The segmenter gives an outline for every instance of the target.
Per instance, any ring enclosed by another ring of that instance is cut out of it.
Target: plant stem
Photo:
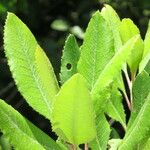
[[[127,103],[128,107],[131,112],[132,108],[132,98],[133,100],[132,96],[133,98],[132,93],[132,82],[129,77],[127,70],[127,68],[125,68],[124,71],[126,79],[128,86],[130,94],[130,101],[126,93],[125,91],[124,93],[125,99]]]
[[[126,93],[127,92],[123,92],[127,105],[130,111],[131,111],[131,104],[129,99]]]
[[[88,150],[88,144],[85,144],[84,150]]]

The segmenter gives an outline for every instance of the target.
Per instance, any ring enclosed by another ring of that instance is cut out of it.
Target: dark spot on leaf
[[[68,64],[67,62],[66,67],[69,71],[70,70],[72,66],[69,62]]]

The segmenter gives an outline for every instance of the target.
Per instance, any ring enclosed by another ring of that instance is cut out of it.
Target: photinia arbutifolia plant
[[[19,90],[30,106],[50,121],[52,125],[52,129],[59,138],[55,141],[38,128],[13,108],[7,104],[2,100],[0,100],[0,129],[3,134],[3,138],[16,150],[77,150],[81,149],[80,144],[84,144],[84,150],[104,150],[108,149],[113,150],[150,150],[150,23],[144,40],[141,38],[139,30],[132,20],[126,18],[121,20],[113,8],[106,4],[101,11],[95,12],[90,21],[84,35],[83,44],[79,47],[74,35],[69,35],[65,43],[61,62],[60,81],[57,81],[51,63],[31,32],[23,22],[16,16],[12,13],[8,13],[4,29],[4,46],[5,52],[12,75]],[[125,134],[121,138],[119,131],[112,125],[116,122],[118,122]],[[129,118],[126,117],[128,111]],[[11,149],[8,145],[7,149]]]

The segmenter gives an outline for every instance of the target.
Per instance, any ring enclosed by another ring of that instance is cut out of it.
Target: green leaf
[[[30,31],[22,21],[13,14],[12,13],[8,13],[4,31],[4,45],[6,56],[7,57],[9,66],[16,84],[19,90],[24,97],[27,101],[34,109],[47,118],[50,119],[51,107],[51,103],[53,98],[56,94],[58,91],[58,87],[52,67],[46,56],[42,51],[38,45],[34,37]]]
[[[41,130],[38,128],[36,126],[26,119],[26,121],[29,127],[37,141],[47,150],[61,150],[60,146],[50,137]]]
[[[10,144],[8,140],[8,138],[7,140],[3,134],[0,138],[0,146],[2,149],[3,150],[11,150],[12,149]]]
[[[144,49],[143,58],[146,57],[147,54],[150,53],[150,20],[148,26],[148,27],[144,41]]]
[[[126,129],[126,125],[125,114],[122,102],[122,96],[118,89],[117,85],[118,84],[114,82],[112,85],[110,100],[109,98],[107,102],[107,108],[106,106],[105,111],[111,118],[115,119],[115,120],[120,122],[124,128],[125,129]]]
[[[102,16],[98,10],[93,16],[89,23],[84,37],[84,41],[82,46],[81,47],[81,54],[78,65],[78,72],[83,75],[86,79],[88,83],[90,89],[92,89],[99,75],[102,71],[106,65],[113,56],[115,52],[114,47],[114,42],[112,34],[107,22]]]
[[[113,37],[114,41],[114,45],[116,53],[119,50],[122,45],[122,41],[120,35],[120,31],[119,29],[121,22],[119,17],[115,10],[110,6],[106,4],[105,4],[101,12],[102,15],[106,20],[107,21],[112,32]],[[123,91],[125,91],[124,84],[123,86],[123,81],[121,75],[119,75],[116,79],[118,83],[118,85],[115,85]]]
[[[133,50],[132,51],[131,55],[127,62],[128,62],[128,64],[131,70],[132,76],[133,77],[134,77],[138,68],[140,62],[142,58],[144,46],[143,40],[140,37],[139,39],[135,45]],[[128,19],[123,19],[120,26],[120,33],[122,40],[123,43],[125,43],[131,38],[138,34],[140,34],[140,32],[136,25],[134,24],[132,20]]]
[[[59,146],[49,137],[39,129],[31,123],[20,114],[17,111],[7,104],[2,100],[0,100],[0,128],[5,136],[9,141],[12,146],[16,149],[22,150],[27,150],[31,149],[38,150],[60,150]]]
[[[135,25],[131,19],[126,18],[122,20],[120,27],[120,35],[123,43],[125,43],[131,38],[138,34],[140,34],[140,32],[136,25]]]
[[[119,82],[113,86],[113,90],[111,95],[112,95],[110,99],[108,100],[107,107],[105,111],[109,116],[118,121],[121,122],[125,129],[125,115],[122,103],[122,99],[120,93],[117,88],[119,88],[123,91],[125,91],[123,84],[123,81],[121,76],[118,76],[115,81]],[[108,23],[111,30],[113,34],[114,43],[115,51],[117,52],[122,45],[121,37],[120,36],[119,29],[121,22],[119,17],[115,11],[111,6],[107,5],[104,6],[101,12],[101,13],[104,18],[105,18]]]
[[[64,20],[60,19],[58,19],[54,20],[51,24],[51,28],[55,30],[62,31],[66,31],[70,28],[69,27],[68,23]]]
[[[99,105],[97,104],[97,107],[99,107],[104,103],[106,102],[105,99],[100,99],[100,95],[105,93],[104,92],[106,89],[106,95],[108,91],[109,92],[111,91],[108,88],[108,86],[112,83],[114,79],[116,79],[126,61],[130,55],[133,48],[137,40],[139,40],[139,36],[136,36],[131,39],[123,46],[120,49],[110,61],[103,70],[93,88],[91,94],[92,92],[92,97],[95,103],[99,103]]]
[[[139,37],[137,36],[130,40],[123,46],[121,48],[115,55],[107,65],[100,75],[96,83],[95,84],[93,89],[91,93],[94,101],[94,107],[96,114],[97,118],[101,113],[103,111],[104,111],[107,105],[107,103],[111,97],[111,87],[113,83],[114,79],[116,79],[118,76],[122,67],[126,61],[127,59],[130,55],[131,51]],[[116,118],[116,114],[114,115],[115,111],[112,109],[111,115],[114,117],[115,115],[115,120]],[[119,108],[114,107],[117,109]],[[121,116],[120,114],[119,118]],[[123,125],[124,127],[126,126],[124,125]],[[118,120],[118,115],[117,118]],[[119,107],[121,107],[120,105]],[[99,117],[98,119],[100,119]]]
[[[51,63],[50,63],[48,58],[44,52],[41,48],[40,46],[37,46],[35,53],[35,63],[37,72],[39,76],[38,75],[39,84],[40,82],[42,87],[43,85],[43,90],[46,98],[47,96],[47,99],[51,99],[48,101],[49,102],[50,101],[50,105],[52,101],[51,101],[55,96],[59,89],[55,75],[52,67]],[[48,103],[46,104],[49,105]]]
[[[118,146],[120,145],[122,140],[120,139],[113,139],[109,140],[109,144],[108,142],[110,148],[108,149],[111,150],[118,150]]]
[[[143,57],[139,67],[139,73],[143,71],[146,66],[147,66],[148,62],[150,62],[150,20],[149,23],[146,35],[144,41],[144,48]]]
[[[150,64],[149,66],[150,62],[150,53],[148,53],[142,60],[140,63],[139,68],[139,73],[141,73],[145,68],[147,72],[150,72],[150,68],[149,70],[150,66],[149,68]]]
[[[53,129],[61,139],[63,139],[68,142],[77,145],[82,143],[86,143],[92,140],[95,136],[95,127],[94,114],[92,101],[90,93],[87,87],[87,85],[85,79],[79,74],[75,74],[63,85],[60,91],[57,95],[53,106],[52,117],[52,127]]]
[[[147,118],[148,115],[149,117],[150,111],[149,107],[150,105],[150,92],[149,94],[145,100],[145,102],[139,112],[136,118],[132,124],[132,126],[127,131],[123,140],[118,150],[131,150],[136,149],[141,140],[145,138],[148,134],[149,136],[150,124],[150,119]]]
[[[74,36],[73,35],[69,35],[65,43],[64,49],[63,51],[63,55],[61,61],[61,71],[60,75],[61,81],[62,84],[68,80],[73,74],[77,73],[77,63],[79,59],[80,53],[78,45]]]
[[[150,59],[145,68],[145,70],[150,76]]]
[[[142,73],[137,76],[135,82],[133,84],[133,101],[131,115],[128,125],[128,129],[127,127],[128,130],[132,125],[137,116],[141,109],[146,99],[146,98],[150,92],[150,77],[144,70]]]
[[[150,146],[150,137],[146,142],[142,150],[149,150]]]
[[[119,31],[120,24],[121,22],[119,17],[114,9],[110,6],[106,4],[105,5],[102,10],[101,13],[102,15],[106,20],[107,21],[112,32],[113,37],[114,41],[115,52],[116,51],[122,46],[122,43]]]
[[[111,132],[109,123],[108,122],[106,119],[106,118],[103,112],[96,118],[96,134],[97,132],[96,137],[93,141],[90,142],[89,147],[93,148],[91,149],[94,150],[106,150],[108,141],[109,140],[110,132]]]
[[[111,130],[110,139],[120,139],[120,135],[119,134],[115,128],[111,127]]]

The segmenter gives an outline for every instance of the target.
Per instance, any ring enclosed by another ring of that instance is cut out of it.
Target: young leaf
[[[83,45],[81,47],[81,54],[78,65],[78,72],[80,73],[86,78],[90,89],[92,89],[99,75],[109,61],[113,56],[115,52],[114,47],[114,42],[113,38],[112,33],[107,23],[107,22],[102,16],[98,10],[93,16],[91,20],[90,21],[85,34],[84,39]]]
[[[133,85],[133,100],[131,116],[128,124],[128,128],[126,129],[129,129],[133,123],[141,109],[143,104],[144,104],[146,98],[150,92],[150,77],[144,70],[142,73],[137,76],[135,81]]]
[[[14,79],[19,90],[24,97],[31,106],[37,111],[43,115],[50,120],[51,104],[52,100],[54,96],[58,91],[58,87],[52,67],[46,56],[39,47],[33,35],[32,34],[23,22],[13,14],[12,13],[8,13],[4,31],[4,45],[6,56],[8,60],[8,63]],[[40,66],[39,70],[37,68]]]
[[[89,147],[93,149],[94,150],[106,150],[108,141],[109,140],[110,132],[111,132],[109,123],[108,122],[106,119],[106,118],[103,112],[96,118],[96,138],[92,141],[89,143]]]
[[[140,37],[138,41],[137,39],[137,42],[134,47],[132,51],[131,55],[127,62],[128,62],[128,64],[131,70],[132,76],[132,77],[135,76],[137,70],[140,62],[142,58],[144,46],[143,40]],[[140,32],[136,25],[134,24],[132,20],[128,19],[123,19],[120,26],[120,33],[122,40],[123,43],[125,43],[131,38],[138,34],[140,34]]]
[[[126,61],[130,55],[133,48],[137,40],[139,40],[139,36],[136,36],[131,39],[123,46],[120,49],[110,61],[103,70],[93,88],[91,93],[92,93],[93,100],[97,103],[99,103],[97,107],[100,107],[103,102],[104,104],[104,100],[106,99],[99,99],[100,95],[103,93],[104,93],[105,88],[107,91],[108,86],[113,82],[113,79],[116,79],[121,70],[123,65]],[[108,93],[110,91],[109,89]]]
[[[139,67],[139,73],[142,72],[150,60],[150,20],[149,23],[146,35],[144,41],[144,50],[142,60]]]
[[[77,73],[77,63],[79,59],[80,53],[78,45],[74,36],[73,35],[69,35],[65,43],[64,49],[63,51],[63,55],[61,61],[61,71],[60,75],[61,81],[62,84],[70,78],[73,74]]]
[[[125,114],[122,102],[122,96],[118,89],[117,85],[118,84],[114,82],[112,85],[112,87],[110,99],[108,99],[107,104],[107,108],[106,106],[105,111],[111,118],[115,119],[115,120],[120,122],[124,128],[125,129],[126,129],[126,125]]]
[[[135,25],[131,19],[126,18],[122,20],[120,27],[120,35],[123,43],[125,43],[131,38],[138,34],[140,34],[140,32],[136,25]]]
[[[120,23],[121,23],[120,19],[118,15],[115,11],[111,6],[105,4],[105,5],[102,10],[101,13],[102,15],[106,20],[107,21],[112,32],[113,37],[114,41],[115,52],[116,51],[122,46],[122,43],[119,31]]]
[[[150,92],[149,94],[145,100],[145,102],[139,112],[136,118],[132,124],[132,126],[127,131],[123,140],[118,150],[131,150],[136,149],[140,141],[146,137],[149,133],[150,127],[150,119],[147,119],[147,115],[148,117],[150,113],[149,105],[150,107]]]
[[[75,74],[63,85],[60,91],[56,97],[54,102],[52,114],[52,125],[53,129],[57,134],[61,138],[70,143],[75,144],[73,145],[78,145],[82,143],[86,143],[92,140],[95,136],[95,130],[94,113],[93,109],[91,96],[87,87],[87,84],[84,78],[79,74]]]
[[[59,146],[49,137],[39,129],[27,120],[20,114],[17,111],[7,104],[2,100],[0,100],[0,128],[5,136],[9,141],[12,146],[16,149],[22,149],[27,150],[31,149],[38,150],[60,150]]]

